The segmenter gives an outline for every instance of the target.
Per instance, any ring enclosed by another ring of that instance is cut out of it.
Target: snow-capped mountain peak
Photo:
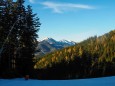
[[[64,40],[56,41],[55,39],[46,37],[46,38],[41,41],[45,41],[49,43],[50,44],[65,44],[69,46],[74,45],[75,45],[75,42],[63,39]]]
[[[48,37],[42,40],[39,43],[37,49],[36,49],[36,52],[38,50],[38,51],[41,50],[41,52],[38,52],[39,55],[43,55],[50,52],[52,52],[56,50],[62,49],[66,47],[72,46],[75,45],[75,42],[72,41],[68,41],[68,40],[61,40],[61,41],[56,41],[55,39],[52,38],[49,38]],[[37,52],[36,53],[37,53]]]
[[[62,42],[68,43],[69,41],[64,39],[59,41]]]
[[[66,43],[70,45],[75,45],[76,43],[75,42],[63,39],[64,40],[60,40],[59,42]]]
[[[44,39],[41,41],[45,41],[49,43],[49,44],[53,44],[57,42],[57,41],[52,38],[48,38],[48,37]]]

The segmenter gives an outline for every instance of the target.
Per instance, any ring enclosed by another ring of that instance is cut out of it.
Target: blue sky
[[[43,39],[47,37],[51,37],[57,40],[60,40],[65,39],[74,41],[79,42],[91,36],[97,35],[98,36],[108,32],[115,29],[115,0],[25,0],[25,4],[31,5],[34,13],[37,13],[39,18],[40,18],[40,21],[42,24],[38,33],[39,35],[39,40]]]

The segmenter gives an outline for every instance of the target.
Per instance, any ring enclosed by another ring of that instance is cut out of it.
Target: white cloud
[[[63,13],[64,11],[68,11],[76,9],[95,9],[93,6],[81,4],[65,3],[61,3],[47,2],[42,2],[44,3],[40,3],[46,7],[44,8],[48,8],[51,9],[56,13]]]
[[[30,3],[35,3],[35,0],[29,0]]]

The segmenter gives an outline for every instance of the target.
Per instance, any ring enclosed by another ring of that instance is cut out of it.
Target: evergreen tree
[[[35,14],[34,15],[30,6],[27,7],[27,10],[24,5],[24,0],[18,0],[15,2],[14,2],[11,0],[1,0],[0,3],[0,37],[0,66],[2,70],[0,70],[0,76],[4,77],[5,74],[5,77],[10,77],[6,75],[13,75],[9,72],[12,71],[18,73],[19,73],[20,76],[22,76],[26,74],[30,74],[33,69],[33,60],[36,44],[37,42],[36,38],[38,37],[37,32],[39,29],[40,25],[39,18],[37,18]]]
[[[19,39],[20,55],[18,56],[21,56],[17,58],[17,68],[22,74],[23,75],[32,73],[31,71],[33,70],[33,66],[34,62],[33,64],[33,59],[35,51],[36,45],[37,42],[36,37],[38,37],[37,32],[38,31],[40,26],[39,20],[40,19],[36,18],[36,15],[32,13],[32,10],[30,5],[29,7],[28,5],[27,10],[24,14],[26,15],[22,16],[24,15],[21,16],[24,17],[24,21],[25,25],[24,24],[23,28],[21,27],[19,35],[20,35]]]
[[[11,16],[12,12],[12,9],[10,9],[12,6],[12,2],[9,0],[5,0],[1,2],[3,3],[2,6],[3,4],[2,9],[0,16],[1,14],[1,19],[2,21],[0,26],[1,28],[0,34],[1,32],[0,36],[1,34],[1,54],[0,52],[1,60],[1,64],[2,70],[0,70],[4,72],[2,73],[9,71],[11,68],[12,70],[12,62],[13,58],[14,46],[15,42],[14,44],[12,40],[16,39],[14,37],[16,36],[10,36],[12,37],[8,36],[11,34],[11,30],[13,23],[13,19],[12,21],[13,17]]]

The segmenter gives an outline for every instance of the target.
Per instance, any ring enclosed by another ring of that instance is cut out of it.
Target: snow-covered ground
[[[5,79],[0,79],[0,86],[115,86],[115,76],[113,76],[111,77],[98,78],[88,79],[72,80],[31,80],[29,79],[30,80],[18,79],[9,79],[11,80]]]

